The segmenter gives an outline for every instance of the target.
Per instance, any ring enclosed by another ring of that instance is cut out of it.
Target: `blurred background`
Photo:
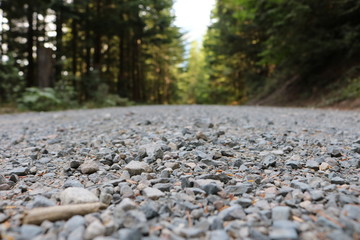
[[[352,0],[176,0],[0,0],[0,105],[1,111],[26,110],[42,111],[75,108],[87,108],[121,106],[136,104],[249,104],[291,106],[337,106],[349,108],[360,106],[360,1]]]

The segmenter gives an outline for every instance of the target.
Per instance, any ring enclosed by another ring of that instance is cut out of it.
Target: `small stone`
[[[126,228],[133,228],[138,226],[146,222],[147,221],[146,217],[144,213],[138,210],[131,210],[129,211],[128,211],[124,214],[122,214],[120,219],[119,219],[122,225]]]
[[[165,192],[169,192],[173,185],[174,184],[168,183],[160,183],[153,185],[153,187],[159,189],[161,191]]]
[[[277,206],[272,209],[272,220],[275,221],[285,220],[289,220],[291,216],[290,207],[284,206]]]
[[[165,194],[163,192],[156,188],[146,187],[148,188],[143,189],[142,191],[145,196],[150,199],[155,200],[161,197],[165,196]]]
[[[20,229],[20,231],[22,238],[20,239],[30,239],[28,240],[34,239],[34,238],[42,233],[42,228],[38,226],[34,225],[22,225]]]
[[[104,225],[98,220],[94,220],[94,221],[90,223],[88,227],[86,229],[84,235],[84,239],[90,240],[95,238],[95,237],[104,235],[106,231],[106,229]]]
[[[215,230],[210,233],[210,240],[228,240],[230,239],[225,230]]]
[[[307,161],[305,167],[316,170],[319,170],[319,163],[316,161],[312,159],[311,159]]]
[[[241,195],[245,193],[249,193],[252,192],[253,188],[253,186],[254,185],[245,183],[243,184],[231,185],[226,187],[225,190],[228,194],[232,194],[236,196]]]
[[[283,240],[288,239],[286,240],[294,239],[298,239],[298,235],[295,229],[291,228],[288,229],[284,228],[276,228],[271,231],[269,236],[271,240]]]
[[[81,163],[80,161],[74,160],[70,162],[70,167],[76,169],[80,167]]]
[[[100,196],[100,202],[105,204],[106,205],[110,205],[111,201],[112,203],[113,197],[111,194],[105,193],[101,193]]]
[[[84,185],[79,182],[81,181],[69,179],[67,180],[66,180],[63,186],[63,188],[75,187],[84,188]]]
[[[299,161],[293,160],[287,160],[285,164],[293,169],[299,169],[301,167],[301,163]]]
[[[65,223],[64,228],[64,230],[67,232],[71,232],[80,227],[85,225],[85,221],[84,217],[77,215],[72,217]]]
[[[9,190],[12,188],[11,185],[10,185],[6,183],[2,184],[0,184],[0,191],[4,191]]]
[[[339,177],[335,177],[331,178],[331,183],[333,184],[337,184],[341,185],[346,183],[346,182],[343,178]]]
[[[180,235],[183,237],[188,238],[186,239],[193,238],[200,238],[204,236],[205,236],[205,232],[202,229],[198,228],[184,228],[180,230]]]
[[[8,180],[2,175],[0,175],[0,184],[3,184],[8,182]]]
[[[241,206],[235,205],[236,206],[232,206],[221,211],[218,216],[224,221],[230,221],[238,219],[242,219],[245,218],[246,215],[244,211]]]
[[[328,149],[328,153],[329,153],[331,157],[341,157],[342,155],[341,150],[335,147],[331,147]]]
[[[99,200],[97,196],[93,193],[88,190],[84,189],[85,188],[70,187],[61,192],[60,195],[61,204],[63,205],[74,204],[87,203],[98,202]]]
[[[80,169],[83,174],[91,174],[97,172],[99,169],[99,167],[97,163],[93,161],[85,161],[84,163],[80,165]]]
[[[355,239],[351,237],[344,232],[345,231],[339,230],[337,230],[332,232],[328,234],[327,235],[328,239],[331,240],[351,240]]]
[[[19,176],[24,176],[28,175],[30,171],[29,172],[29,168],[24,167],[21,167],[13,169],[10,171],[10,174],[15,174]]]
[[[203,185],[201,189],[203,189],[206,193],[207,194],[209,195],[218,193],[219,192],[222,190],[219,186],[214,183],[209,183],[211,184],[208,184],[204,186]]]
[[[319,170],[324,171],[332,167],[327,163],[326,162],[322,162],[319,167]]]
[[[137,204],[132,200],[128,198],[124,198],[117,206],[116,204],[116,209],[120,209],[124,211],[127,211],[132,210],[137,208]]]
[[[140,231],[136,229],[129,229],[123,228],[125,229],[120,229],[118,232],[118,239],[135,240],[141,240],[142,238],[142,236],[141,231]]]
[[[275,167],[276,165],[276,161],[277,163],[276,157],[273,155],[269,155],[267,156],[266,156],[262,163],[262,167],[264,168]]]
[[[358,205],[351,205],[349,204],[344,206],[341,214],[344,216],[348,217],[357,221],[360,222],[360,206]]]
[[[324,192],[320,190],[312,190],[311,192],[310,190],[310,195],[312,200],[317,201],[322,200],[324,197]]]
[[[203,132],[198,132],[196,133],[196,137],[198,140],[202,139],[200,140],[208,141],[209,137],[208,139],[208,135],[207,137]]]
[[[36,196],[33,202],[31,204],[30,202],[29,208],[48,207],[54,206],[57,204],[51,200],[45,197],[41,196]]]
[[[138,175],[144,172],[150,172],[151,170],[150,166],[147,163],[138,161],[132,161],[126,165],[124,169],[128,171],[131,176],[136,175]]]
[[[294,181],[291,181],[291,187],[298,189],[301,189],[303,191],[311,189],[311,187],[307,184],[296,180],[292,180]]]
[[[243,198],[238,198],[240,199],[236,200],[236,204],[237,203],[244,208],[246,208],[252,205],[252,203],[253,203],[251,199]]]
[[[78,227],[70,233],[67,239],[68,240],[83,240],[84,238],[85,227],[83,226],[79,226],[81,227]]]

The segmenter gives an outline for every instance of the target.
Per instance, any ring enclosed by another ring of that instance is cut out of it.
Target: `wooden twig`
[[[67,205],[48,207],[36,208],[29,211],[24,214],[23,220],[23,224],[33,224],[37,225],[41,224],[45,220],[51,221],[66,220],[76,215],[84,215],[95,212],[96,212],[107,207],[103,203],[97,202],[99,203],[91,203],[81,204]]]

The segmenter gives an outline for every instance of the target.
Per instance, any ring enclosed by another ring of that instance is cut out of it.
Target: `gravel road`
[[[0,115],[0,239],[58,239],[62,240],[163,239],[310,239],[330,239],[335,240],[360,239],[360,112],[293,108],[242,107],[232,106],[141,106],[135,107],[41,113],[29,113],[9,115]]]

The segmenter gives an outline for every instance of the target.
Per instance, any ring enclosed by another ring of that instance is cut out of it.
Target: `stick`
[[[51,221],[66,220],[76,215],[84,215],[98,211],[106,208],[106,205],[99,203],[92,203],[80,204],[68,205],[48,207],[35,208],[25,213],[23,220],[23,224],[31,224],[40,225],[43,221],[47,220]]]

